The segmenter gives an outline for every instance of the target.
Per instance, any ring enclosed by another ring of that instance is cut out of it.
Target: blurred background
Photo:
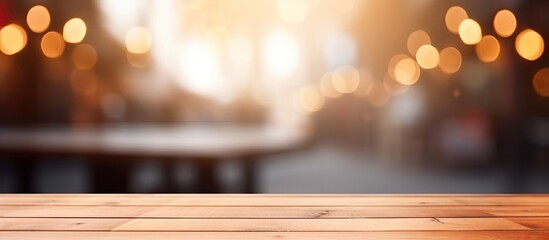
[[[0,0],[0,192],[159,192],[354,193],[549,193],[549,56],[544,50],[549,34],[549,2],[542,0],[441,1],[433,0],[161,0],[82,0],[78,1]]]

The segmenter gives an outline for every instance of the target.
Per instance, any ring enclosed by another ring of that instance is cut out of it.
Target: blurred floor
[[[504,193],[506,188],[504,172],[490,167],[458,170],[452,170],[439,167],[422,167],[416,165],[378,161],[364,153],[360,153],[347,148],[331,144],[320,144],[306,150],[289,154],[265,158],[259,168],[260,174],[260,191],[264,193]],[[90,190],[90,176],[85,163],[69,163],[50,160],[48,164],[41,164],[34,170],[34,192],[85,192]],[[133,192],[152,192],[163,183],[161,167],[150,161],[145,162],[136,169],[131,188]],[[239,192],[239,165],[235,162],[227,161],[218,172],[219,177],[226,192]],[[528,184],[524,186],[523,192],[541,193],[549,191],[549,175],[541,173],[533,174]],[[0,169],[0,192],[11,192],[17,189],[18,183],[14,182],[13,167],[5,164]],[[194,178],[193,167],[183,162],[176,169],[177,177],[183,190]]]

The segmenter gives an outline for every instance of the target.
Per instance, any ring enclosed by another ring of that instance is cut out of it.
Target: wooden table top
[[[88,194],[2,194],[0,198],[0,239],[155,239],[255,239],[425,239],[549,239],[549,195],[281,195],[273,194],[251,195],[220,195],[116,194],[112,195]]]
[[[204,158],[218,158],[237,157],[251,155],[264,155],[292,151],[300,148],[307,143],[311,133],[308,124],[268,125],[206,124],[163,125],[153,124],[121,124],[97,128],[84,128],[80,129],[62,128],[14,129],[0,129],[0,153],[13,154],[61,155],[90,156],[172,158],[190,157]]]

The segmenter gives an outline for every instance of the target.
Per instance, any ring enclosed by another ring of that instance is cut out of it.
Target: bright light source
[[[517,21],[515,15],[510,11],[506,9],[498,11],[498,12],[495,17],[493,22],[494,28],[497,34],[502,37],[508,37],[512,35],[516,29],[517,25]]]
[[[42,37],[41,42],[41,48],[44,55],[49,58],[55,58],[59,57],[63,54],[65,47],[65,43],[61,34],[57,32],[52,31],[47,33]]]
[[[396,80],[400,83],[406,85],[411,85],[415,83],[419,80],[420,73],[420,69],[416,61],[411,58],[405,58],[401,60],[395,65],[394,72],[395,80]]]
[[[335,89],[336,90],[341,93],[350,93],[355,92],[360,82],[360,76],[358,70],[351,66],[343,66],[338,68],[333,72],[332,79],[332,83]]]
[[[440,59],[438,50],[435,47],[431,45],[422,45],[418,50],[416,54],[416,58],[417,62],[421,68],[426,69],[432,69],[438,66]]]
[[[311,85],[307,85],[307,86],[302,87],[299,92],[298,98],[300,107],[305,111],[308,112],[316,112],[320,110],[323,106],[325,102],[324,96],[323,96],[317,88]]]
[[[426,32],[422,30],[418,30],[410,34],[407,40],[407,46],[408,50],[413,57],[421,46],[426,45],[430,45],[431,41],[430,37],[427,32]]]
[[[143,54],[149,51],[152,42],[150,33],[145,27],[137,26],[132,28],[127,32],[125,40],[126,47],[128,52],[135,54]]]
[[[295,40],[289,35],[285,33],[281,32],[274,32],[269,35],[266,40],[263,47],[263,66],[265,70],[274,75],[281,76],[285,76],[290,74],[295,71],[299,63],[300,58],[299,53],[299,49],[297,44]]]
[[[63,28],[63,37],[66,42],[71,43],[78,43],[82,41],[86,35],[87,29],[85,22],[81,19],[79,18],[73,18],[68,21],[65,24]]]
[[[445,23],[449,31],[455,34],[459,34],[459,27],[462,22],[463,21],[469,18],[467,13],[462,7],[458,6],[453,6],[448,9],[446,14],[445,17]]]
[[[0,29],[0,51],[7,55],[12,55],[17,53],[25,47],[27,43],[27,35],[24,29],[20,26],[16,24],[10,24]]]
[[[47,8],[41,5],[37,5],[33,7],[28,11],[26,20],[28,25],[31,30],[32,31],[36,33],[41,33],[45,31],[46,31],[50,24],[51,19],[50,14]]]
[[[488,35],[483,37],[481,41],[477,44],[475,49],[478,57],[482,62],[486,62],[486,63],[495,61],[498,57],[500,53],[500,45],[497,39],[490,35]]]
[[[515,43],[515,47],[520,56],[528,60],[533,61],[539,58],[543,54],[544,50],[544,41],[541,35],[531,29],[526,29],[519,34],[516,39]]]
[[[460,24],[459,29],[459,35],[461,39],[465,44],[470,45],[474,45],[480,42],[482,37],[482,31],[480,25],[474,20],[470,19],[466,19]]]

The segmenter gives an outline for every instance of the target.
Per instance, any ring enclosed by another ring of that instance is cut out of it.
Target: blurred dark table
[[[24,191],[30,191],[30,169],[33,163],[41,157],[48,156],[66,157],[73,156],[83,157],[90,160],[93,166],[94,192],[127,192],[129,183],[129,167],[137,161],[144,159],[155,159],[171,166],[174,162],[184,159],[190,159],[200,168],[198,192],[218,192],[219,190],[215,175],[216,166],[224,159],[237,159],[243,162],[243,175],[245,192],[256,192],[258,179],[256,165],[259,159],[264,156],[296,150],[301,148],[306,144],[310,134],[310,128],[306,125],[246,125],[224,124],[190,124],[174,126],[146,125],[133,125],[125,124],[94,128],[77,128],[4,129],[0,130],[0,155],[15,158],[17,162],[24,165],[20,174],[24,186]],[[175,191],[172,180],[165,191],[170,192]]]

